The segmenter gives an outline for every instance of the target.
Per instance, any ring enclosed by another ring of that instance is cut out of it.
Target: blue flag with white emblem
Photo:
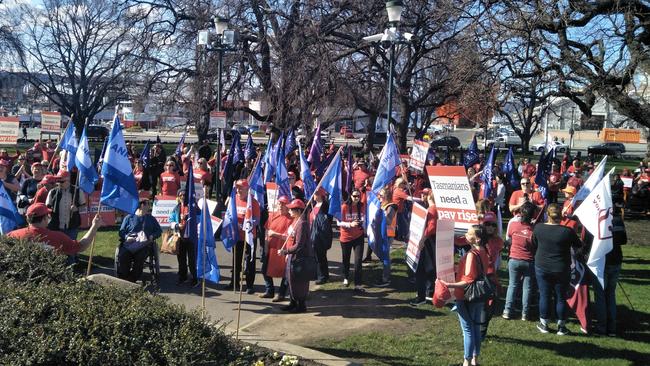
[[[148,168],[149,167],[150,155],[150,146],[149,141],[147,141],[140,156],[139,160],[142,164],[144,168]]]
[[[284,149],[281,147],[278,154],[276,174],[276,184],[277,182],[279,196],[291,197],[291,187],[289,181],[288,173],[285,161],[285,156]]]
[[[253,140],[250,134],[248,134],[248,136],[246,144],[244,148],[244,158],[247,159],[255,159],[257,155]]]
[[[469,147],[468,151],[465,153],[463,161],[465,168],[467,168],[479,162],[480,161],[479,156],[479,152],[476,137],[475,135]]]
[[[79,187],[88,194],[91,194],[95,189],[95,185],[98,180],[98,175],[90,155],[89,146],[86,131],[86,127],[84,127],[75,156],[75,164],[79,171]]]
[[[487,162],[483,170],[481,177],[482,182],[483,186],[483,196],[482,198],[486,199],[490,196],[492,189],[493,172],[495,156],[495,150],[494,146],[493,146]]]
[[[292,128],[288,134],[286,138],[286,140],[284,144],[284,152],[285,156],[288,156],[294,151],[298,148],[295,135],[295,130]]]
[[[193,167],[190,163],[186,180],[184,204],[188,209],[188,216],[183,235],[188,238],[192,245],[197,242],[198,234],[197,235],[198,227],[198,211],[196,197],[195,186],[193,182]]]
[[[367,191],[367,197],[368,201],[367,206],[367,226],[366,231],[368,238],[368,245],[373,251],[382,261],[387,262],[389,251],[389,244],[387,232],[386,215],[381,207],[381,203],[373,191]]]
[[[101,174],[104,179],[103,181],[100,199],[100,203],[120,210],[129,213],[134,214],[139,204],[139,199],[138,192],[130,161],[128,156],[123,134],[120,125],[119,117],[116,115],[114,119],[113,126],[110,134],[106,151],[104,155]]]
[[[339,220],[342,218],[342,187],[341,176],[342,162],[341,155],[339,150],[330,165],[327,171],[321,180],[321,187],[330,194],[330,204],[328,213]]]
[[[306,199],[307,198],[311,197],[315,190],[316,184],[309,168],[309,164],[303,154],[302,149],[299,144],[298,149],[299,147],[300,163],[301,169],[300,173],[302,182],[303,180],[303,186]]]
[[[249,188],[252,193],[254,199],[258,202],[260,207],[263,208],[265,204],[265,184],[263,174],[262,163],[260,159],[255,166],[252,174],[250,179]]]
[[[395,176],[396,169],[401,163],[400,155],[394,140],[392,133],[388,133],[388,137],[386,143],[382,149],[379,158],[379,163],[372,187],[372,191],[376,194],[385,186],[391,183]]]
[[[231,249],[237,242],[239,238],[239,230],[237,214],[236,200],[236,196],[235,189],[232,188],[229,202],[228,202],[226,210],[222,224],[221,237],[224,246],[227,251],[231,251]]]
[[[207,204],[207,200],[204,199],[200,217],[201,221],[199,233],[199,247],[197,251],[197,278],[203,278],[216,284],[219,282],[220,276],[219,268],[215,251],[216,247],[210,214],[210,211]]]
[[[75,158],[78,146],[78,140],[76,136],[76,132],[74,124],[71,119],[61,140],[61,150],[67,151],[67,158],[66,165],[69,172],[75,167]]]
[[[13,230],[24,223],[22,216],[18,212],[14,204],[1,181],[0,184],[0,234],[4,235]]]

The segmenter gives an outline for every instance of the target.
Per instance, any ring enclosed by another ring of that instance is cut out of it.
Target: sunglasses
[[[354,198],[358,198],[361,196],[359,195],[353,195],[350,197]]]
[[[531,183],[529,182],[521,182],[521,185],[528,185]]]

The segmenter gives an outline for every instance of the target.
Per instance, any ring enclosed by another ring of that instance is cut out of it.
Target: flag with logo
[[[385,186],[391,183],[395,177],[395,173],[396,169],[401,163],[400,155],[394,140],[392,133],[388,133],[387,139],[386,143],[382,149],[379,158],[379,163],[373,183],[372,187],[372,191],[376,194]]]
[[[184,145],[185,138],[187,133],[187,130],[185,130],[178,143],[175,152],[175,154],[179,160],[182,158],[182,153]]]
[[[255,241],[255,227],[260,218],[254,217],[253,204],[253,199],[252,192],[249,188],[247,199],[247,204],[243,224],[243,229],[245,236],[245,241],[250,248],[250,253],[255,253],[254,249]],[[256,257],[253,255],[249,256],[250,260],[252,260]]]
[[[90,156],[89,146],[86,131],[86,127],[84,127],[75,156],[75,164],[79,171],[79,187],[88,194],[91,194],[95,189],[95,185],[98,180],[98,175],[94,165]]]
[[[594,188],[579,207],[574,211],[574,215],[579,218],[584,228],[593,235],[593,240],[587,263],[588,268],[595,274],[603,289],[604,287],[604,275],[606,255],[613,249],[613,241],[612,224],[613,208],[611,194],[610,177],[608,172]]]
[[[537,186],[538,190],[544,199],[546,199],[548,195],[549,188],[548,187],[548,178],[550,173],[547,169],[549,158],[550,160],[550,155],[546,154],[542,151],[537,167],[536,175],[534,181]]]
[[[199,238],[200,248],[197,252],[197,278],[203,278],[216,284],[220,281],[220,275],[216,252],[216,244],[212,228],[212,224],[209,207],[208,208],[207,200],[204,199],[200,217],[201,221],[199,233]]]
[[[381,203],[376,195],[373,191],[367,191],[367,210],[366,231],[368,238],[368,245],[378,257],[385,262],[389,259],[389,253],[386,217],[384,212],[381,207]]]
[[[491,150],[490,154],[482,173],[481,178],[483,186],[483,198],[485,199],[489,198],[492,190],[492,183],[494,172],[493,174],[495,155],[495,147],[493,146]]]
[[[576,194],[573,198],[571,203],[575,206],[578,201],[583,201],[595,187],[602,179],[604,175],[605,171],[605,167],[607,162],[607,156],[604,156],[592,173],[580,188]]]
[[[342,187],[341,176],[342,164],[340,151],[339,149],[328,168],[320,183],[322,188],[330,194],[330,202],[328,214],[340,220],[342,219]]]
[[[193,179],[193,168],[191,163],[188,170],[188,171],[185,189],[185,194],[184,203],[188,209],[188,218],[185,226],[184,237],[187,237],[192,244],[197,243],[198,231],[198,209],[196,199],[195,185]]]
[[[113,125],[108,141],[108,145],[103,159],[102,170],[102,177],[104,178],[101,191],[100,203],[120,210],[132,214],[134,214],[139,205],[139,200],[138,191],[128,155],[124,138],[121,128],[119,118],[116,113],[114,120]]]
[[[518,187],[519,181],[517,174],[517,169],[515,164],[514,153],[512,147],[510,147],[504,161],[502,168],[503,173],[505,174],[509,182],[512,187]]]
[[[75,159],[76,153],[78,146],[78,140],[76,134],[76,130],[74,124],[71,119],[61,140],[61,150],[66,151],[66,166],[68,171],[71,171],[75,166]]]
[[[261,160],[258,160],[253,170],[249,183],[250,187],[249,189],[252,193],[253,197],[258,203],[260,208],[263,208],[265,204],[265,184],[263,174],[262,164]]]
[[[247,140],[246,144],[244,148],[244,158],[247,159],[255,159],[257,155],[253,140],[250,134],[248,134]]]
[[[275,178],[278,188],[279,196],[291,197],[291,187],[289,182],[289,178],[285,160],[285,154],[284,149],[280,146],[278,152],[278,156],[276,166],[276,178]]]
[[[305,196],[307,198],[311,197],[315,191],[316,184],[309,168],[309,164],[303,154],[302,149],[299,144],[300,165],[301,169],[300,174],[303,185]]]
[[[295,134],[295,130],[292,128],[289,132],[286,138],[286,140],[284,144],[284,155],[288,157],[291,153],[297,149],[297,144]]]
[[[4,235],[11,231],[15,229],[20,225],[24,224],[24,218],[19,214],[13,201],[12,201],[3,184],[0,183],[0,234]]]
[[[569,292],[566,298],[567,305],[573,310],[581,325],[581,329],[586,334],[590,328],[590,319],[588,310],[589,300],[589,275],[583,263],[577,260],[573,263],[575,264],[571,271],[571,277],[569,287]]]
[[[143,149],[139,159],[145,169],[149,167],[150,155],[150,146],[149,141],[147,141]]]
[[[231,192],[222,224],[221,239],[226,250],[230,252],[232,247],[236,244],[239,238],[239,231],[237,214],[236,199],[235,191],[233,188]]]
[[[471,166],[479,162],[479,152],[476,137],[475,135],[469,147],[467,152],[465,154],[463,159],[463,163],[466,169]]]

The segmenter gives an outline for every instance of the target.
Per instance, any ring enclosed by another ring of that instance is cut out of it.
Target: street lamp
[[[389,69],[388,92],[388,110],[387,119],[390,132],[390,121],[392,114],[393,85],[394,75],[395,53],[395,46],[401,44],[408,44],[417,40],[413,34],[405,32],[403,33],[399,32],[398,27],[401,21],[401,16],[403,9],[403,2],[399,0],[385,2],[389,23],[389,28],[385,29],[383,33],[362,37],[365,42],[379,42],[384,49],[389,49]]]

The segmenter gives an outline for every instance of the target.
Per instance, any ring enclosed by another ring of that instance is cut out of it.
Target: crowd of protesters
[[[289,151],[285,158],[292,193],[273,200],[276,207],[251,207],[260,220],[254,231],[256,246],[245,245],[244,220],[250,195],[248,178],[262,153],[259,149],[240,161],[228,162],[228,151],[204,141],[199,147],[184,146],[178,154],[168,155],[159,143],[153,145],[145,160],[133,145],[126,144],[141,199],[137,212],[123,218],[119,232],[120,242],[118,276],[136,282],[141,275],[144,259],[143,248],[161,236],[162,230],[151,214],[151,203],[158,194],[177,197],[177,205],[170,218],[171,229],[181,237],[178,249],[178,285],[197,285],[196,257],[197,245],[184,233],[189,213],[183,182],[203,185],[208,195],[220,202],[216,211],[223,212],[230,190],[235,189],[235,202],[240,231],[234,253],[232,274],[227,289],[244,288],[247,294],[255,294],[256,259],[260,259],[265,291],[257,296],[276,302],[291,300],[283,311],[306,312],[310,278],[296,275],[293,264],[306,263],[305,258],[313,258],[316,266],[316,285],[332,281],[328,253],[337,234],[342,254],[340,280],[345,287],[351,286],[355,294],[363,293],[368,286],[383,288],[391,286],[391,260],[382,261],[382,275],[377,283],[369,284],[364,275],[364,264],[373,258],[365,229],[367,202],[379,161],[377,156],[347,151],[349,162],[343,166],[343,198],[341,219],[335,219],[328,214],[329,197],[321,187],[310,197],[305,197],[298,150]],[[522,320],[533,320],[533,300],[538,297],[539,321],[537,328],[544,333],[551,332],[551,317],[557,317],[557,335],[568,334],[566,301],[573,262],[588,254],[590,240],[573,214],[572,200],[594,168],[593,158],[567,155],[551,160],[551,171],[547,178],[548,195],[544,198],[536,181],[538,166],[527,158],[521,160],[514,171],[506,174],[500,162],[491,163],[491,181],[485,182],[486,159],[482,154],[465,168],[476,203],[479,222],[454,241],[460,258],[455,282],[443,283],[453,291],[464,339],[464,365],[476,364],[494,305],[464,302],[464,287],[483,273],[495,284],[502,255],[507,258],[508,284],[502,318],[513,319],[518,311]],[[97,216],[82,240],[76,241],[80,224],[79,209],[88,203],[87,197],[75,186],[76,172],[66,170],[64,155],[55,154],[55,144],[37,143],[26,152],[12,156],[0,148],[0,177],[7,192],[27,219],[28,226],[8,234],[17,238],[41,237],[73,260],[76,253],[85,249],[102,222]],[[425,227],[417,271],[408,275],[416,296],[409,304],[418,306],[432,299],[436,274],[435,249],[437,214],[435,199],[426,174],[412,170],[406,162],[396,169],[393,181],[381,189],[377,195],[384,213],[390,246],[396,248],[408,243],[411,206],[416,201],[427,209]],[[616,334],[616,307],[615,290],[622,260],[621,247],[626,241],[622,212],[633,201],[647,196],[650,170],[643,161],[635,172],[625,169],[612,180],[612,197],[615,204],[614,249],[608,254],[604,289],[596,280],[592,282],[596,296],[596,333]],[[463,158],[447,153],[444,157],[433,155],[426,164],[443,166],[464,164]],[[326,165],[336,149],[331,146],[318,158]],[[508,218],[505,240],[500,236],[502,216]],[[311,172],[317,183],[323,172],[312,168]],[[273,141],[280,136],[276,130],[272,135]]]

